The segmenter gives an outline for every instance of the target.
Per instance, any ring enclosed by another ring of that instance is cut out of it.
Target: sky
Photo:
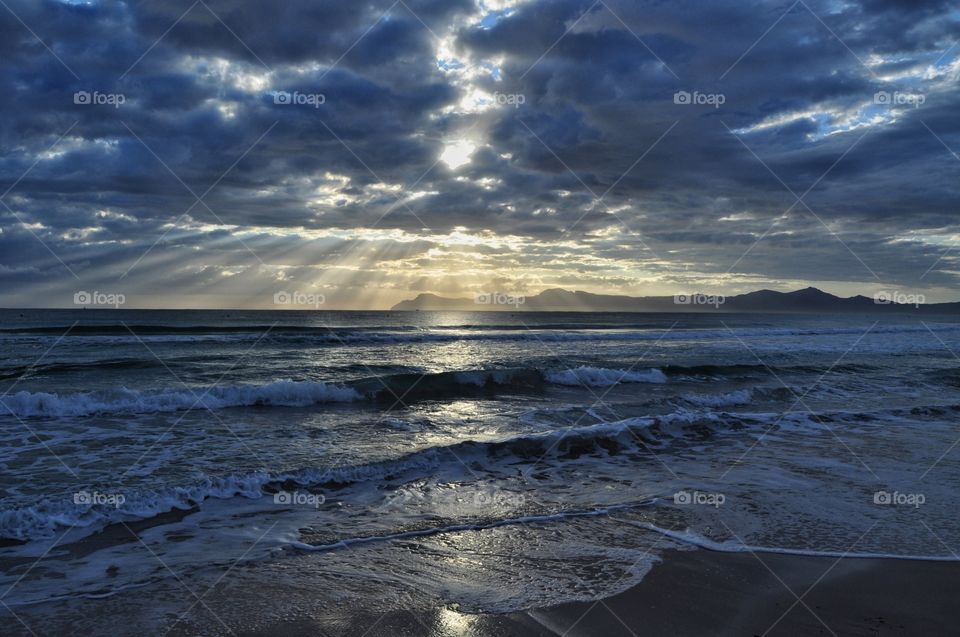
[[[576,0],[166,1],[148,2],[1,0],[0,13],[0,307],[73,307],[75,303],[151,307],[381,309],[424,292],[463,297],[495,293],[527,295],[551,288],[634,295],[667,295],[694,291],[727,295],[763,288],[789,290],[813,285],[840,295],[887,293],[924,294],[927,301],[960,300],[960,11],[954,2],[927,0],[796,1]]]

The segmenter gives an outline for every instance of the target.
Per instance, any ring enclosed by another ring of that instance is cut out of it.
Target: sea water
[[[669,549],[752,551],[955,560],[960,538],[955,520],[960,474],[960,322],[951,317],[698,314],[164,311],[6,311],[0,312],[0,613],[15,613],[38,631],[55,620],[106,634],[161,632],[216,587],[219,607],[180,620],[211,632],[358,607],[374,611],[444,605],[465,612],[505,612],[613,594],[637,583]]]

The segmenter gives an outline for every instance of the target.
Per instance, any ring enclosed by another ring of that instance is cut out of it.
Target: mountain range
[[[925,304],[922,295],[911,295],[898,292],[880,293],[871,298],[864,296],[840,297],[812,287],[790,292],[782,292],[766,289],[727,297],[704,294],[635,297],[623,295],[596,294],[582,291],[569,291],[561,288],[549,289],[528,297],[498,293],[478,295],[474,298],[449,298],[427,293],[394,305],[392,311],[589,311],[612,312],[771,312],[785,313],[840,312],[857,312],[861,313],[884,312],[960,313],[960,302]]]

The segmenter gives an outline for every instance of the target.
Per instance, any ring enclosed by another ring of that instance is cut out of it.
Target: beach
[[[773,554],[723,553],[700,551],[670,553],[637,587],[596,604],[580,603],[533,611],[529,614],[555,633],[576,637],[590,635],[713,635],[728,637],[763,635],[955,635],[958,616],[951,590],[960,570],[957,563],[883,559],[827,558]]]
[[[503,615],[469,615],[446,609],[416,610],[292,622],[241,633],[244,637],[338,635],[380,635],[502,637],[683,636],[751,637],[757,635],[836,635],[841,636],[954,635],[959,617],[952,588],[960,575],[960,563],[858,558],[841,559],[775,554],[722,553],[707,551],[680,551],[668,553],[640,584],[620,594],[594,602],[579,602]]]
[[[667,551],[641,583],[611,597],[501,614],[459,612],[451,607],[414,607],[383,612],[352,607],[325,607],[280,620],[257,617],[232,594],[228,576],[222,585],[202,594],[202,603],[185,593],[180,600],[180,611],[153,625],[157,634],[179,636],[234,634],[238,637],[288,637],[401,635],[409,637],[486,637],[701,636],[732,637],[814,635],[861,636],[953,635],[958,618],[953,588],[960,573],[960,564],[953,562],[865,558],[832,558],[766,553],[726,553],[703,550]],[[137,624],[149,618],[155,600],[138,590],[119,606],[94,600],[87,602],[84,635],[136,634]],[[69,634],[81,627],[68,619],[35,608],[22,615],[41,634]],[[280,599],[290,592],[273,580],[258,583],[258,595]],[[14,621],[5,627],[4,635],[31,635],[25,627]],[[114,623],[116,608],[125,609],[127,623]]]

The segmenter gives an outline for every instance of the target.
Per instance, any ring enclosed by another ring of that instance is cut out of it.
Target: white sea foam
[[[751,403],[754,397],[754,390],[742,389],[731,392],[720,394],[687,394],[683,398],[686,402],[703,407],[722,407],[744,405]]]
[[[647,503],[616,505],[584,511],[573,511],[498,519],[482,523],[459,524],[379,535],[337,539],[336,543],[314,545],[299,541],[290,541],[289,546],[302,550],[319,552],[343,549],[351,545],[383,542],[467,531],[487,530],[500,527],[565,521],[571,519],[589,517],[599,517],[608,515],[613,511],[625,510],[647,505]]]
[[[615,521],[654,532],[689,545],[713,551],[735,553],[772,553],[815,557],[899,559],[927,561],[960,561],[956,555],[904,554],[885,552],[865,552],[818,550],[771,546],[748,545],[737,541],[729,541],[719,542],[706,537],[688,528],[682,531],[663,528],[650,523],[634,520],[611,517]]]
[[[673,417],[647,418],[638,417],[557,430],[503,438],[484,442],[467,440],[451,445],[426,448],[397,458],[366,464],[340,466],[333,468],[312,468],[280,473],[256,472],[215,477],[209,476],[189,485],[165,487],[155,491],[120,492],[123,498],[118,506],[100,506],[92,504],[77,504],[71,494],[47,498],[33,505],[0,511],[0,537],[26,539],[53,538],[61,527],[97,529],[107,524],[138,519],[146,519],[177,509],[187,509],[209,498],[226,499],[237,497],[260,498],[268,484],[291,483],[307,486],[329,483],[376,483],[411,471],[415,476],[429,475],[445,464],[458,466],[461,459],[467,458],[478,463],[490,463],[489,448],[493,446],[522,445],[526,442],[537,441],[547,446],[568,437],[615,437],[646,428],[658,421],[663,424],[673,421]],[[678,421],[688,421],[690,413],[682,412],[675,416]]]
[[[207,498],[228,498],[240,496],[253,498],[262,496],[262,487],[273,478],[264,473],[245,474],[214,478],[210,477],[190,486],[174,487],[157,492],[127,493],[120,492],[108,494],[122,498],[112,498],[120,503],[116,506],[105,506],[91,502],[78,504],[73,494],[65,494],[58,498],[49,497],[32,506],[0,512],[0,536],[7,538],[34,539],[54,537],[60,527],[81,528],[99,528],[106,524],[139,519],[146,519],[177,509],[187,509]],[[92,489],[84,491],[88,494],[97,491]]]
[[[60,395],[55,393],[21,391],[0,399],[5,408],[19,417],[31,417],[84,416],[96,414],[129,414],[167,412],[191,409],[221,409],[230,407],[259,405],[280,406],[307,406],[312,404],[360,400],[362,396],[354,389],[320,382],[279,380],[263,385],[245,384],[190,390],[147,392],[125,389]]]
[[[551,383],[570,386],[608,387],[621,383],[667,383],[667,376],[660,370],[655,368],[643,371],[623,370],[583,366],[573,369],[548,371],[545,375],[546,380]]]

